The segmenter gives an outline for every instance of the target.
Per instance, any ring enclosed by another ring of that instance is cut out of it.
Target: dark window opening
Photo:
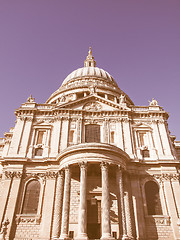
[[[85,128],[85,142],[100,142],[100,125],[92,124],[88,124],[90,125],[86,125]]]
[[[98,95],[99,96],[105,98],[105,94],[101,93],[97,93]]]
[[[74,130],[70,130],[69,137],[69,142],[72,143],[74,142]]]
[[[112,232],[113,238],[117,239],[117,232]]]
[[[142,154],[143,158],[150,157],[149,150],[145,149],[143,151],[142,149]]]
[[[43,149],[41,148],[36,148],[35,151],[35,156],[42,156],[43,154]]]
[[[114,101],[114,96],[110,95],[108,95],[108,100],[115,102]]]
[[[84,93],[83,92],[81,93],[77,93],[77,99],[83,98],[84,97]]]
[[[147,205],[148,215],[162,215],[162,211],[160,199],[159,192],[159,188],[157,184],[153,181],[148,181],[145,185],[145,189],[146,201]]]
[[[23,205],[22,213],[25,214],[37,214],[38,205],[39,201],[40,188],[40,184],[38,180],[32,180],[27,184],[25,194]]]
[[[69,238],[72,239],[74,238],[74,231],[69,231]]]
[[[115,143],[114,138],[115,132],[113,131],[111,131],[110,136],[110,143]]]

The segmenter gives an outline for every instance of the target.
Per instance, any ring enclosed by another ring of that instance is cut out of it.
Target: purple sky
[[[27,1],[1,0],[0,5],[0,103],[1,114],[0,137],[15,124],[14,110],[24,103],[31,93],[38,103],[44,103],[48,98],[61,84],[64,78],[72,71],[82,66],[90,45],[98,67],[105,69],[113,76],[121,89],[127,93],[136,105],[148,105],[148,101],[155,97],[163,108],[170,113],[169,126],[171,133],[176,135],[180,141],[180,129],[179,125],[180,113],[179,109],[180,95],[180,0],[146,0],[100,0],[82,1],[74,0],[70,1],[56,0],[35,0]]]

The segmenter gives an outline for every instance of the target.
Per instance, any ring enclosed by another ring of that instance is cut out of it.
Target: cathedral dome
[[[77,78],[88,77],[97,77],[108,81],[112,84],[117,86],[116,82],[115,81],[111,75],[106,71],[97,67],[86,66],[75,70],[66,77],[62,84],[62,86],[65,85],[71,81]]]
[[[96,67],[96,62],[92,54],[91,48],[89,48],[88,56],[84,62],[84,67],[76,69],[67,76],[62,83],[58,90],[53,93],[47,101],[47,103],[59,104],[69,101],[67,102],[89,95],[93,88],[97,95],[106,97],[110,99],[114,99],[114,97],[119,99],[121,95],[125,96],[129,105],[134,105],[130,98],[120,89],[115,81],[111,75],[106,71],[100,68]]]

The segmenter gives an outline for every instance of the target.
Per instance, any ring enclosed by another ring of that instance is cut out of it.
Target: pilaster
[[[61,133],[60,135],[61,130],[62,118],[59,118],[58,120],[57,118],[53,125],[51,140],[51,149],[50,156],[52,157],[56,157],[59,151],[59,147],[60,139]]]
[[[25,118],[22,118],[18,117],[16,121],[16,124],[14,130],[12,139],[9,151],[9,155],[8,153],[9,156],[13,156],[13,157],[17,155],[18,150],[22,134],[23,129],[25,122]]]
[[[52,172],[48,173],[50,174],[46,174],[45,183],[44,181],[45,186],[44,199],[43,203],[42,216],[40,234],[40,239],[50,239],[50,234],[52,225],[53,215],[53,206],[54,200],[55,186],[56,174]]]
[[[142,240],[140,239],[144,240],[146,239],[146,235],[145,222],[143,208],[142,195],[140,185],[139,178],[138,174],[134,173],[130,173],[131,186],[132,194],[133,205],[135,221],[136,235],[137,239]]]
[[[12,181],[10,190],[9,195],[7,201],[7,205],[5,209],[4,219],[8,219],[9,221],[9,223],[6,237],[8,238],[6,239],[12,239],[11,236],[11,234],[14,222],[14,218],[16,209],[20,187],[21,182],[22,178],[22,169],[17,170],[19,171],[8,171],[5,173],[6,177],[7,178],[11,178],[11,182]]]

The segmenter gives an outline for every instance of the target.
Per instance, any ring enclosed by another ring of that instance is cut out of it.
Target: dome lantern
[[[96,61],[95,61],[93,56],[92,55],[91,47],[89,47],[89,49],[88,56],[87,56],[85,61],[84,62],[84,67],[96,67]]]

